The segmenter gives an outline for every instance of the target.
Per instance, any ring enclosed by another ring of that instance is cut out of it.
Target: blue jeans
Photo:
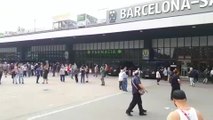
[[[127,91],[127,86],[128,82],[127,84],[127,78],[124,78],[122,82],[122,87],[123,91]]]

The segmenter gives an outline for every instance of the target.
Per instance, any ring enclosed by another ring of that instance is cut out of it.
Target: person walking
[[[195,76],[195,72],[191,66],[190,69],[190,70],[188,74],[189,74],[189,77],[190,85],[194,87],[195,85],[195,79],[194,81]]]
[[[138,76],[139,74],[139,72],[135,71],[134,73],[133,71],[133,77],[131,82],[132,88],[132,96],[133,94],[132,100],[129,105],[129,106],[126,111],[126,114],[129,116],[133,116],[131,113],[136,104],[138,105],[139,113],[139,115],[146,115],[147,110],[144,109],[142,105],[142,102],[141,95],[138,90],[142,90],[141,89],[145,91],[147,91],[143,85],[140,80],[140,77]]]
[[[202,116],[201,112],[198,111],[194,108],[190,106],[189,105],[187,102],[187,98],[185,92],[182,90],[175,90],[172,94],[172,100],[174,104],[177,108],[177,109],[169,113],[167,117],[167,120],[204,120],[203,116]]]
[[[203,84],[207,84],[208,83],[209,71],[207,67],[203,72],[204,77],[203,82]]]
[[[176,69],[173,71],[173,75],[171,77],[171,82],[170,80],[171,86],[171,93],[170,98],[172,101],[172,95],[175,90],[180,90],[180,79],[178,71]]]
[[[156,72],[157,85],[159,85],[159,83],[161,79],[161,75],[158,69]]]

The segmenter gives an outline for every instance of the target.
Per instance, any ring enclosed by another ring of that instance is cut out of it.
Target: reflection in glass
[[[199,37],[192,37],[192,46],[199,46]]]
[[[213,46],[213,36],[208,36],[208,46]]]
[[[200,39],[200,46],[207,46],[207,36],[201,36]]]
[[[164,47],[163,44],[163,42],[164,44],[163,39],[158,39],[158,47]]]
[[[171,47],[177,47],[177,38],[171,38]]]
[[[164,47],[170,47],[170,40],[171,39],[168,38],[164,39]]]
[[[191,46],[191,37],[186,37],[185,40],[185,46],[189,46],[187,47]]]
[[[178,38],[178,47],[184,47],[184,38]]]
[[[157,39],[152,39],[152,47],[157,47]]]

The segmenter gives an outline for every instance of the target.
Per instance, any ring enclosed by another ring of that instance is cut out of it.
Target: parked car
[[[171,64],[170,63],[166,61],[167,62],[163,61],[149,61],[147,62],[146,62],[143,64],[141,68],[142,72],[141,77],[144,78],[148,78],[155,79],[156,77],[156,71],[165,68],[163,67],[167,67]]]
[[[109,69],[107,73],[108,75],[113,76],[118,76],[119,73],[121,69],[123,69],[125,66],[127,69],[127,73],[128,75],[132,75],[132,72],[138,68],[132,63],[134,62],[128,61],[112,61],[114,62],[107,64],[109,65]]]
[[[144,78],[150,78],[155,79],[156,77],[156,69],[154,68],[149,67],[151,68],[142,68],[142,72],[141,77]]]

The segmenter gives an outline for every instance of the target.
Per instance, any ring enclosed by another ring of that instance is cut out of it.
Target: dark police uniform
[[[140,93],[137,91],[142,88],[139,87],[139,84],[141,84],[140,78],[136,75],[135,75],[132,80],[131,82],[132,88],[132,93],[133,97],[131,102],[127,110],[126,109],[126,114],[130,116],[132,116],[132,115],[131,113],[136,104],[138,105],[139,111],[139,115],[147,115],[145,114],[146,110],[143,109],[142,105],[142,101]],[[134,83],[137,87],[137,88],[132,84]]]

